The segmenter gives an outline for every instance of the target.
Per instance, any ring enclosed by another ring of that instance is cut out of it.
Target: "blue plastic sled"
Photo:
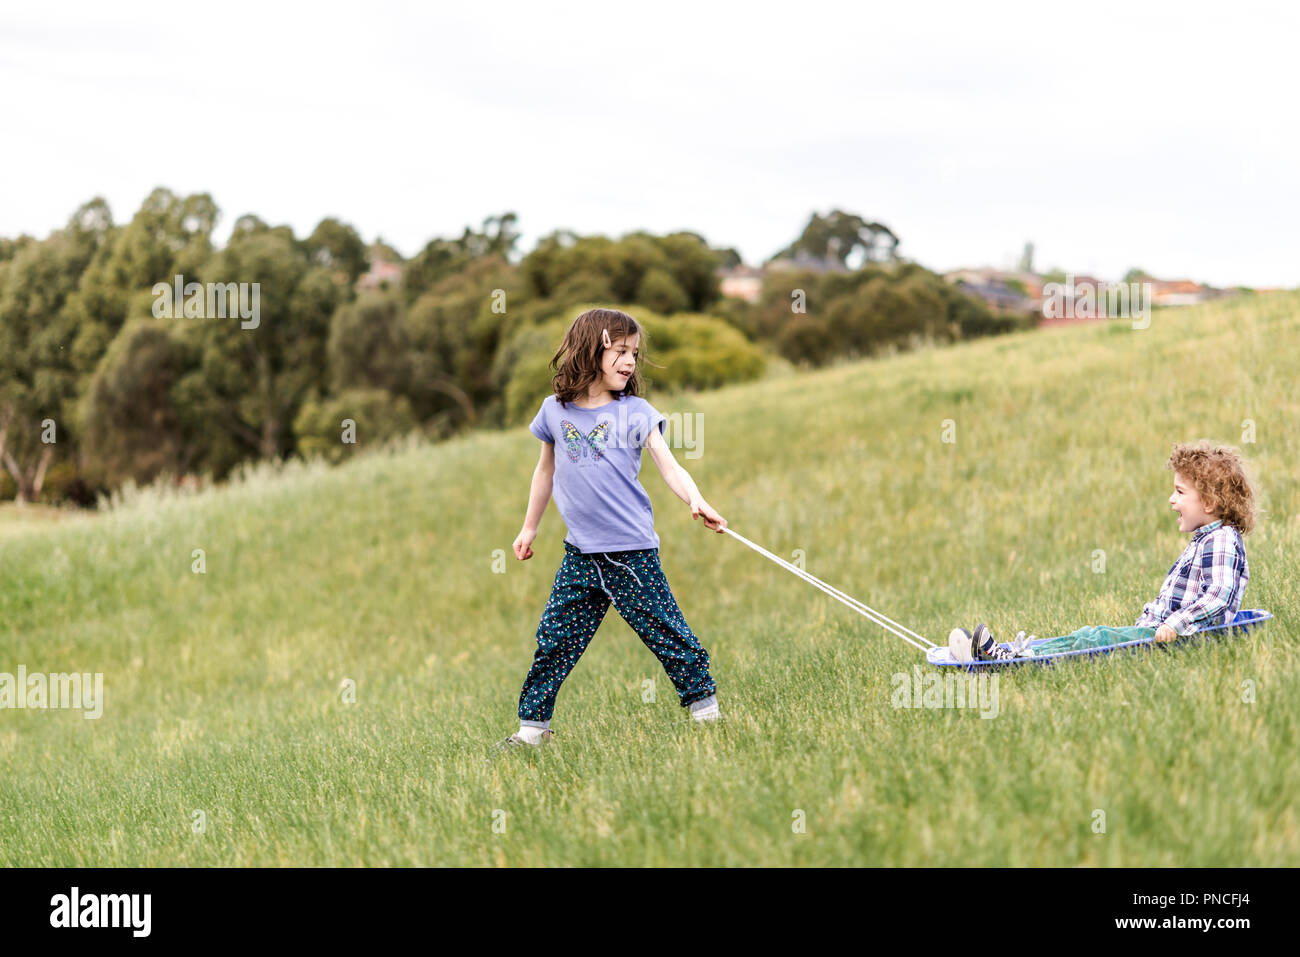
[[[1154,637],[1118,643],[1113,645],[1018,658],[988,661],[980,660],[964,663],[954,660],[947,645],[928,649],[927,659],[930,664],[938,666],[955,666],[969,671],[981,668],[1016,666],[1030,663],[1048,665],[1062,659],[1102,655],[1121,650],[1142,648],[1155,644]],[[1199,630],[1191,635],[1174,639],[1169,645],[1180,644],[1227,631],[1243,634],[1273,618],[1270,612],[1260,609],[1238,611],[1231,622]],[[1030,649],[1054,639],[1041,638],[1031,643]]]

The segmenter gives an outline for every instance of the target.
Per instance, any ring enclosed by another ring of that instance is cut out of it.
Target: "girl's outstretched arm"
[[[538,462],[533,474],[527,511],[522,529],[514,543],[514,552],[518,560],[527,560],[534,555],[531,545],[536,536],[541,518],[552,494],[555,464],[553,443],[544,442]]]
[[[646,444],[667,485],[674,493],[691,507],[693,519],[703,516],[705,525],[721,534],[727,523],[703,498],[689,473],[677,462],[658,429],[652,429]]]

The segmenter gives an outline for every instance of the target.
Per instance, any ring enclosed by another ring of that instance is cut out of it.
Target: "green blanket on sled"
[[[1043,655],[1101,647],[1131,641],[1150,638],[1154,636],[1156,629],[1149,627],[1125,626],[1120,627],[1100,626],[1085,626],[1067,635],[1053,638],[1031,648],[1035,655]]]

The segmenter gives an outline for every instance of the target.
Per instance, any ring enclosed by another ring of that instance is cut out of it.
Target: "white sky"
[[[902,239],[901,253],[935,269],[1013,263],[1026,239],[1036,242],[1036,263],[1114,278],[1135,264],[1161,277],[1264,286],[1300,284],[1298,8],[1286,4],[1010,3],[517,3],[106,3],[100,1],[5,8],[0,14],[0,235],[47,234],[92,196],[104,195],[119,222],[127,221],[153,187],[211,193],[223,212],[218,238],[246,211],[305,235],[327,214],[352,223],[368,241],[379,234],[405,254],[505,210],[518,213],[522,252],[556,227],[616,236],[631,230],[693,230],[757,263],[796,238],[811,212],[839,208],[887,223]]]

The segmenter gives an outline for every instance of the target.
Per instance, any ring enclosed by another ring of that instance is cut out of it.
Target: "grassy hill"
[[[558,698],[554,747],[485,761],[490,745],[516,728],[515,708],[565,533],[552,503],[530,562],[512,558],[538,444],[523,428],[371,455],[334,470],[314,465],[255,469],[230,486],[177,497],[146,489],[110,513],[0,523],[0,672],[103,672],[104,716],[89,721],[76,711],[0,710],[0,865],[871,864],[902,865],[1297,865],[1297,729],[1300,725],[1300,569],[1300,296],[1289,294],[1158,313],[1146,331],[1115,322],[1039,331],[776,378],[699,395],[650,397],[663,412],[703,415],[702,457],[677,456],[734,529],[787,558],[801,549],[809,571],[940,642],[956,623],[1056,635],[1086,623],[1132,623],[1185,543],[1168,508],[1170,444],[1203,436],[1239,445],[1252,461],[1262,493],[1262,525],[1247,541],[1251,577],[1244,606],[1270,608],[1278,619],[1248,637],[999,675],[997,717],[971,709],[895,709],[896,675],[910,676],[921,655],[733,540],[695,524],[646,457],[641,476],[654,501],[664,569],[690,624],[712,655],[724,722],[691,727],[657,661],[613,610]]]

